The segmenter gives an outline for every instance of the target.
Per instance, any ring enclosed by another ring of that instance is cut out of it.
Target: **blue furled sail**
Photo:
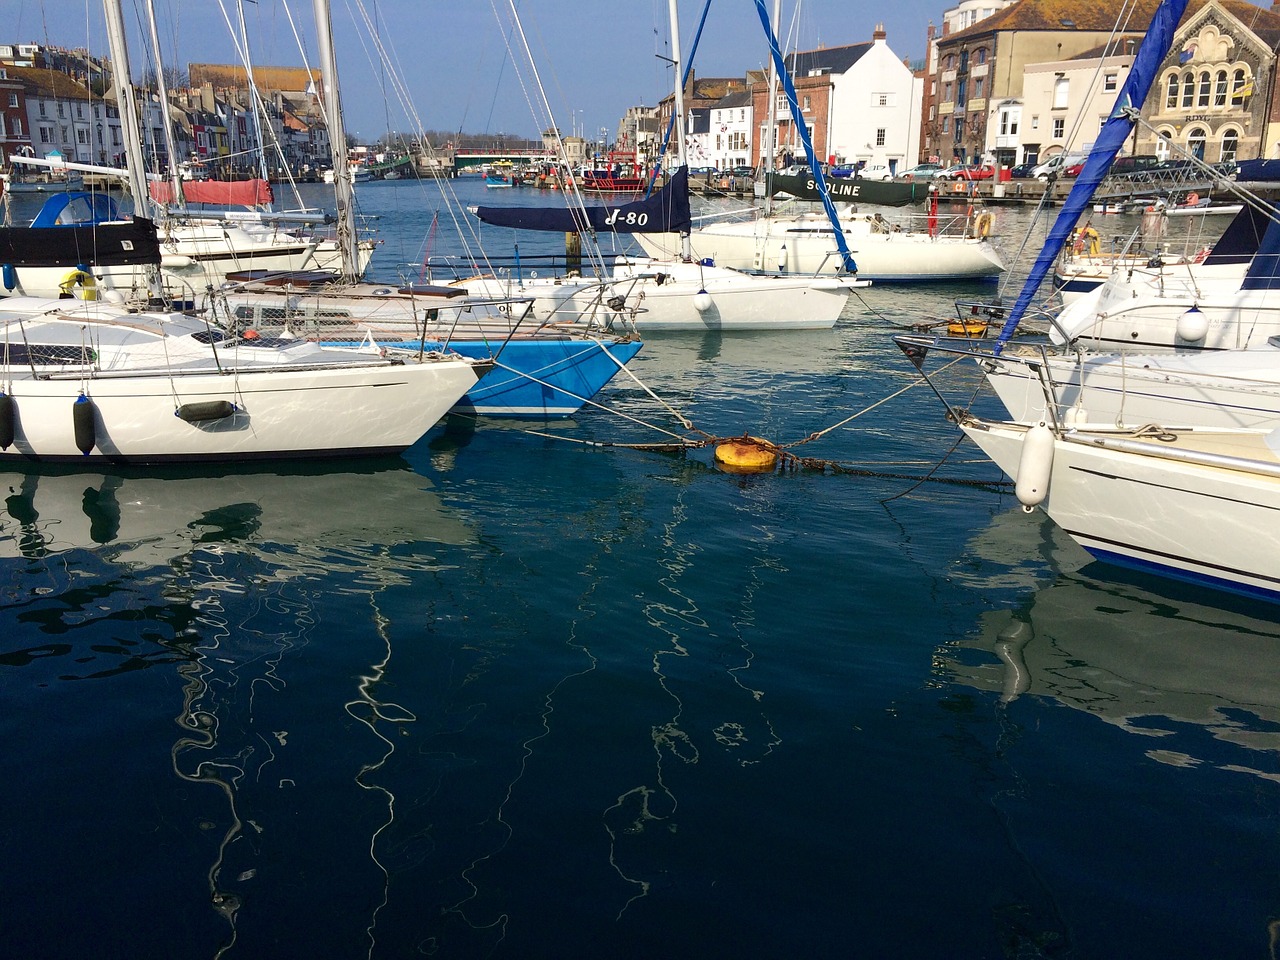
[[[1137,115],[1157,74],[1161,63],[1171,47],[1173,36],[1189,0],[1161,0],[1110,115],[1103,125],[1081,173],[1077,178],[1048,234],[1044,245],[1000,333],[994,348],[996,352],[1012,336],[1045,277],[1050,270],[1101,181],[1105,178],[1117,153],[1126,141],[1136,123]]]
[[[857,273],[857,267],[843,233],[835,207],[828,190],[806,124],[798,122],[797,127],[803,144],[809,166],[821,197],[824,208],[832,224],[833,231],[845,270],[851,273]],[[756,0],[756,7],[769,43],[771,55],[778,75],[782,82],[793,117],[802,117],[795,88],[780,51],[777,39],[772,30],[769,17],[764,5],[764,0]],[[1181,0],[1184,6],[1187,0]]]
[[[566,205],[552,207],[478,206],[471,211],[483,222],[498,226],[541,231],[590,233],[641,233],[688,232],[692,227],[687,167],[680,167],[665,186],[646,199],[627,203],[572,208]]]

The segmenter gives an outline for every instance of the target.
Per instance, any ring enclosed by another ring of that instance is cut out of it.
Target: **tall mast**
[[[108,42],[113,64],[113,83],[120,114],[126,161],[133,201],[135,218],[152,218],[152,212],[143,151],[136,94],[132,82],[124,24],[120,0],[104,0],[104,7]],[[154,298],[162,297],[163,293],[158,266],[150,265],[146,272],[149,293]]]
[[[131,73],[120,0],[104,0],[108,42],[113,63],[113,83],[120,112],[126,162],[134,205],[134,216],[152,217],[135,91],[131,81]]]
[[[675,81],[674,101],[675,121],[674,131],[677,147],[677,168],[687,165],[685,133],[684,74],[680,51],[677,0],[669,0],[669,10],[671,37],[671,50]],[[681,232],[682,259],[687,261],[691,259],[691,244],[689,231]]]
[[[776,159],[775,154],[775,145],[777,126],[777,102],[778,70],[770,58],[768,90],[767,120],[765,136],[761,151],[761,158],[765,187],[765,211],[767,216],[772,210],[772,181]],[[781,0],[774,0],[773,11],[773,23],[779,23]]]
[[[169,108],[169,94],[161,54],[154,5],[154,0],[147,0],[147,13],[157,80],[157,89],[163,129],[163,139],[167,157],[167,171],[172,189],[172,204],[179,206],[183,204],[183,195],[176,154],[176,147]]]
[[[331,144],[337,212],[337,243],[341,254],[343,279],[351,283],[358,279],[358,250],[354,211],[354,191],[347,151],[346,136],[338,90],[338,77],[332,33],[329,0],[315,0],[313,5],[321,64],[323,101]]]

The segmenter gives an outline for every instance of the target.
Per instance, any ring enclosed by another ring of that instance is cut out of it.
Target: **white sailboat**
[[[83,299],[38,300],[12,297],[0,302],[0,460],[72,461],[85,464],[328,457],[395,453],[413,444],[453,406],[492,364],[426,353],[386,355],[383,351],[327,348],[311,342],[231,335],[192,315],[151,311],[136,304]],[[136,196],[145,196],[141,143],[132,93],[120,0],[104,0],[132,186]],[[146,293],[158,293],[157,257],[152,262]]]
[[[594,233],[607,231],[629,234],[641,242],[659,229],[674,229],[678,248],[654,257],[623,257],[606,267],[598,250],[590,251],[596,265],[596,277],[469,279],[466,286],[490,296],[532,297],[535,318],[542,322],[599,322],[640,333],[820,329],[834,327],[853,289],[868,282],[854,277],[756,276],[694,257],[688,245],[688,170],[685,154],[683,83],[686,69],[680,57],[676,1],[668,0],[675,76],[675,140],[678,166],[660,199],[586,208],[580,195],[567,199],[575,206],[546,209],[478,207],[473,211],[483,222],[543,230]]]
[[[1116,108],[1099,133],[1093,152],[1068,196],[991,355],[982,361],[993,372],[1019,362],[1045,389],[1043,420],[1025,422],[996,420],[949,408],[962,430],[1015,482],[1015,493],[1028,512],[1039,507],[1097,559],[1231,591],[1280,601],[1280,538],[1275,537],[1275,518],[1280,507],[1280,421],[1263,415],[1248,427],[1183,425],[1172,418],[1193,409],[1193,394],[1205,388],[1203,361],[1236,362],[1248,353],[1201,352],[1180,376],[1172,365],[1159,368],[1152,357],[1113,357],[1107,369],[1112,383],[1122,384],[1128,372],[1140,373],[1144,404],[1160,416],[1141,425],[1107,423],[1090,409],[1102,391],[1091,391],[1083,402],[1062,410],[1054,370],[1031,357],[1003,357],[1003,349],[1029,303],[1135,121],[1130,105],[1141,102],[1167,51],[1187,0],[1163,0],[1119,95]],[[1216,388],[1220,395],[1202,403],[1205,416],[1233,401],[1243,403],[1244,390],[1231,391],[1222,375]],[[898,340],[917,364],[924,364],[926,345]]]

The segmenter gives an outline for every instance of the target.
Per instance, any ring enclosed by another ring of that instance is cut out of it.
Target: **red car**
[[[995,167],[990,164],[971,164],[969,165],[957,166],[949,168],[939,173],[938,177],[947,179],[973,181],[991,179],[995,173]]]
[[[1068,177],[1076,177],[1081,173],[1084,167],[1084,161],[1079,162],[1068,166],[1064,169],[1064,175]]]

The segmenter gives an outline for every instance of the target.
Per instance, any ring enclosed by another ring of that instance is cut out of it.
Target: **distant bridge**
[[[503,150],[467,149],[455,149],[453,156],[455,172],[462,172],[470,168],[501,161],[517,164],[525,164],[555,161],[556,157],[545,149],[539,150],[517,149]]]

